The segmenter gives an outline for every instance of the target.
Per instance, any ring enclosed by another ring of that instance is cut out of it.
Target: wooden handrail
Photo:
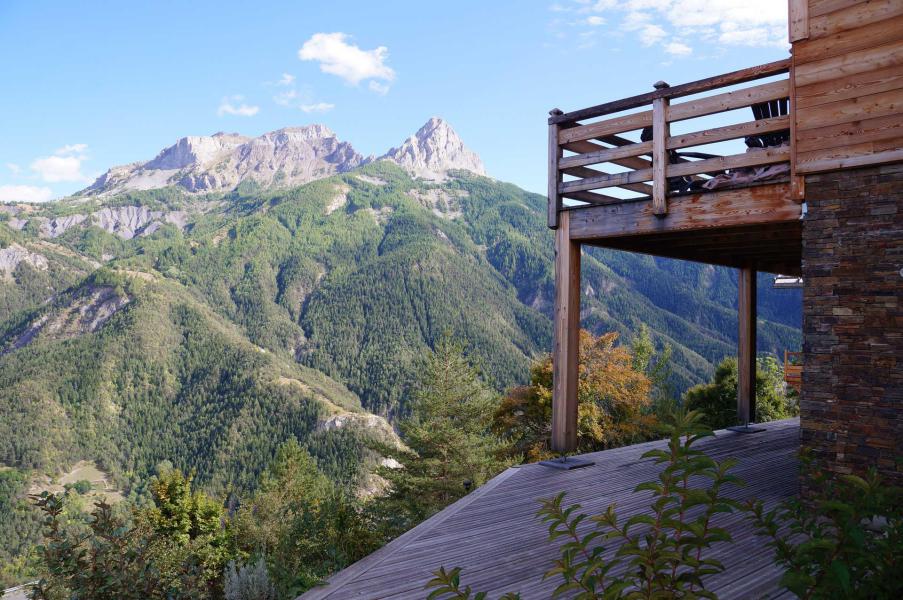
[[[650,104],[657,98],[676,98],[700,93],[714,89],[742,83],[789,72],[790,58],[747,68],[724,74],[646,93],[566,113],[552,115],[549,119],[549,124],[564,124],[598,117]]]
[[[670,100],[789,72],[790,60],[786,59],[672,87],[660,81],[653,92],[568,113],[551,111],[549,121],[549,227],[558,227],[558,212],[566,208],[562,201],[564,197],[594,204],[615,204],[618,197],[596,192],[601,189],[616,187],[641,194],[652,201],[652,213],[663,218],[668,212],[667,199],[670,194],[702,189],[699,185],[710,176],[722,175],[732,170],[766,166],[789,161],[791,152],[777,133],[792,128],[792,116],[787,114],[790,81],[785,78],[675,103]],[[753,106],[754,120],[671,136],[671,123]],[[681,149],[748,137],[758,138],[748,144],[756,150],[723,156],[697,152],[677,152]],[[647,109],[586,123],[582,120],[643,107]],[[639,142],[620,134],[642,130]],[[628,170],[612,173],[603,163],[610,163]],[[730,185],[731,178],[705,187]],[[576,179],[565,180],[565,175]]]

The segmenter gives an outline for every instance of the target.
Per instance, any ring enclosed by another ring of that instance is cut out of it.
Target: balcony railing
[[[567,113],[552,111],[549,120],[549,226],[557,229],[560,210],[574,207],[565,203],[564,199],[579,201],[579,206],[641,201],[650,201],[655,215],[664,216],[668,213],[668,197],[675,194],[692,193],[747,186],[790,176],[790,84],[788,78],[775,78],[789,71],[790,60],[783,60],[672,87],[660,81],[653,92]],[[698,119],[711,115],[750,107],[753,120],[702,129]],[[747,150],[725,155],[691,150],[696,147],[743,138]],[[766,78],[773,78],[767,82],[717,93],[712,92]],[[679,127],[687,133],[671,134],[672,123],[690,122]],[[699,96],[679,102],[673,100],[689,96]]]

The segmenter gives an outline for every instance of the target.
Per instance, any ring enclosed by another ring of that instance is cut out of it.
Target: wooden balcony
[[[567,113],[553,110],[549,119],[549,228],[566,227],[569,241],[736,267],[754,266],[764,271],[800,274],[802,184],[793,174],[790,136],[793,122],[788,59],[671,87],[660,81],[653,92]],[[712,116],[726,113],[720,120],[728,123],[712,127]]]

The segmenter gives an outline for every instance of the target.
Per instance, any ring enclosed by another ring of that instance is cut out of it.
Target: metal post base
[[[595,462],[586,458],[576,457],[562,457],[554,459],[539,462],[539,464],[544,466],[562,470],[571,470],[591,466],[595,464]]]
[[[751,424],[746,424],[744,425],[733,426],[725,428],[729,431],[740,433],[755,433],[765,431],[765,428],[759,427],[751,426]]]

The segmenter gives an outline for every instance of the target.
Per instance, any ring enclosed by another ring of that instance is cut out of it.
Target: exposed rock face
[[[154,221],[160,218],[163,213],[159,211],[151,211],[142,206],[122,206],[118,207],[106,207],[92,214],[92,221],[101,228],[124,239],[131,239],[145,230],[153,221],[156,225],[155,230],[160,226]]]
[[[77,226],[88,218],[84,215],[76,214],[67,216],[50,219],[42,222],[39,227],[39,234],[44,237],[56,238],[72,227]]]
[[[151,160],[112,168],[82,193],[107,195],[128,190],[142,190],[176,185],[190,192],[206,192],[231,190],[247,179],[266,187],[298,185],[360,166],[366,160],[349,144],[338,140],[333,132],[321,124],[302,127],[280,129],[255,138],[250,138],[236,134],[218,133],[212,136],[195,136],[183,138]]]
[[[118,295],[112,287],[103,286],[88,289],[87,293],[74,299],[70,304],[52,312],[46,313],[34,321],[20,334],[6,351],[11,351],[26,346],[39,335],[48,335],[58,339],[65,339],[96,331],[117,312],[129,303],[130,297]]]
[[[432,188],[424,190],[409,190],[406,194],[410,197],[416,200],[423,206],[432,210],[434,214],[442,218],[451,219],[456,219],[462,215],[461,202],[461,198],[467,197],[467,192],[463,190],[458,190],[454,192],[445,190],[441,188]]]
[[[10,278],[20,263],[24,262],[39,270],[48,270],[48,261],[42,254],[31,252],[26,248],[16,243],[12,243],[7,247],[0,250],[0,279]]]
[[[437,181],[445,180],[448,170],[458,169],[465,170],[481,175],[485,174],[484,166],[478,155],[466,147],[455,131],[442,119],[433,117],[412,136],[407,139],[401,146],[392,149],[381,158],[395,162],[414,176]]]

